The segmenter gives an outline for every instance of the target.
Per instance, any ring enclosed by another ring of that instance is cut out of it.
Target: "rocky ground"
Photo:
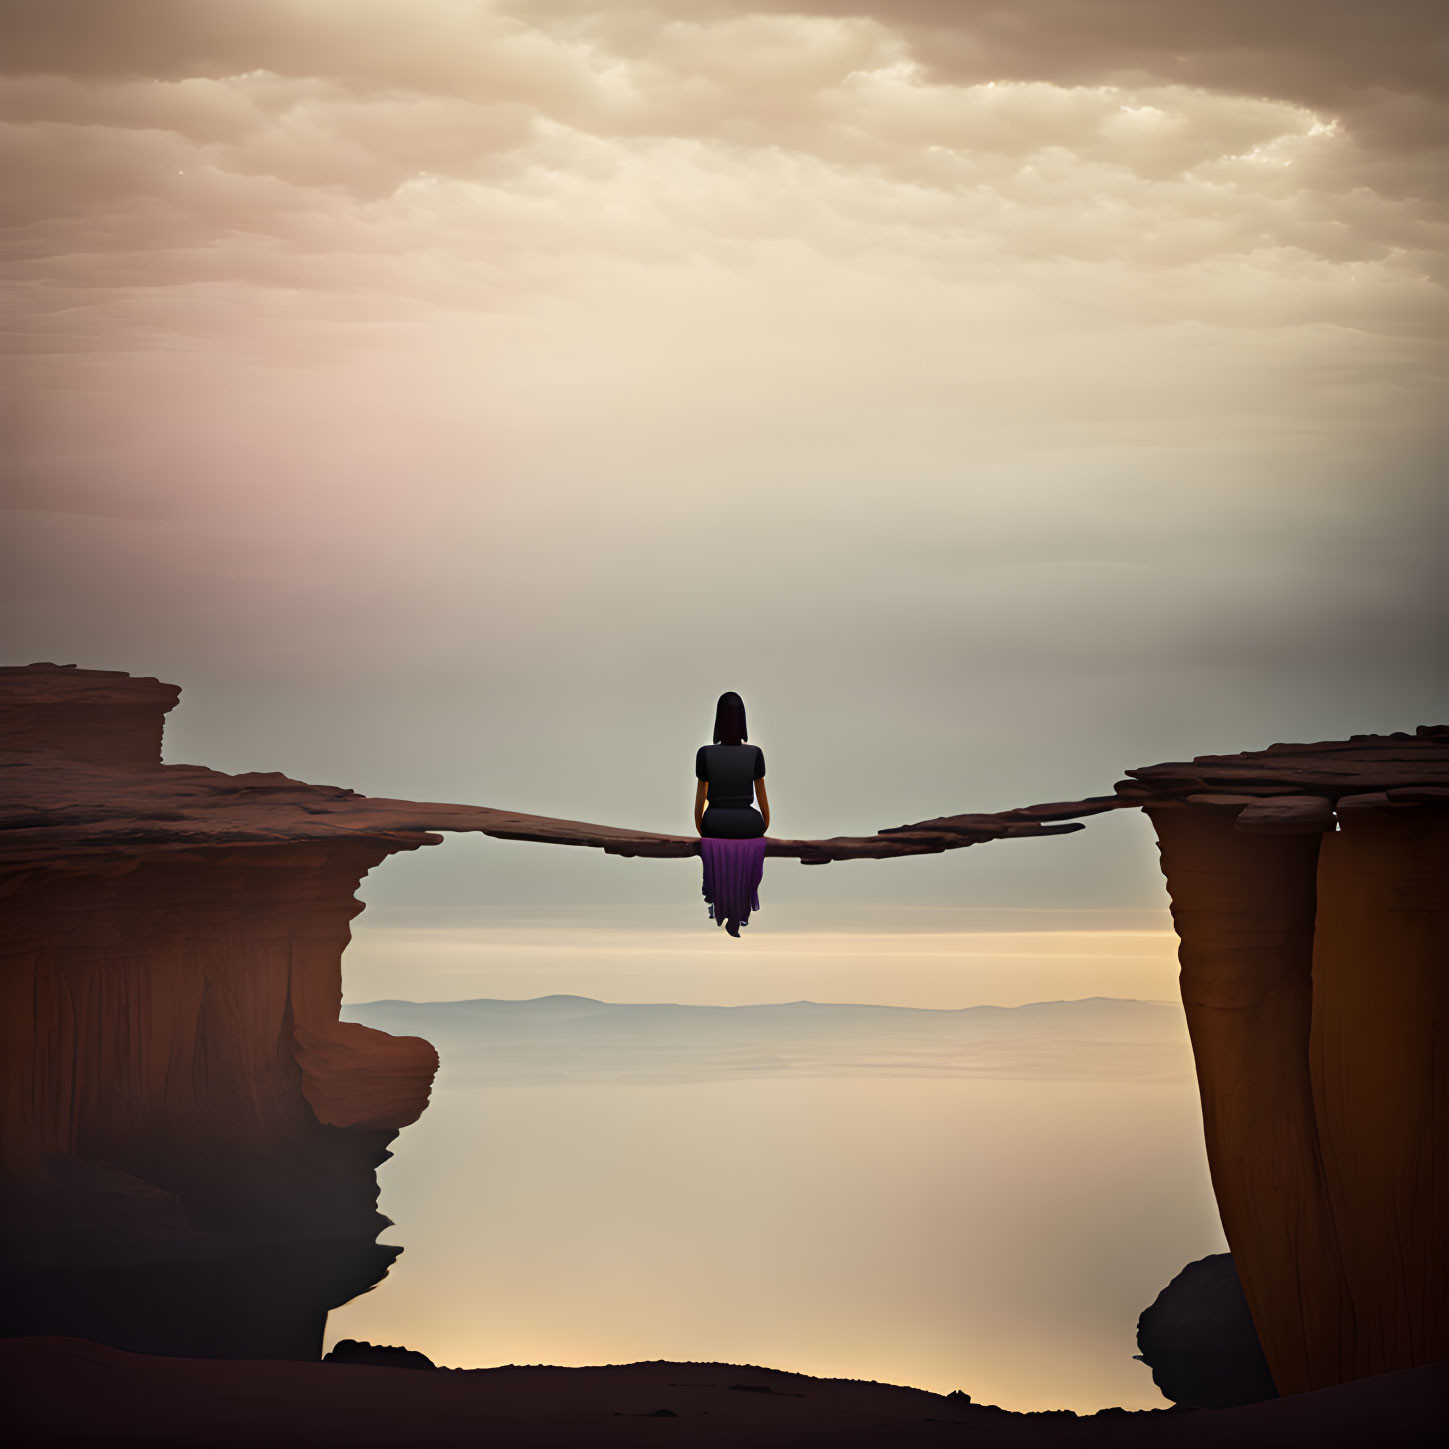
[[[601,1449],[811,1446],[969,1446],[973,1449],[1040,1446],[1183,1446],[1383,1448],[1437,1444],[1449,1413],[1449,1365],[1434,1365],[1234,1410],[1019,1414],[925,1391],[871,1382],[817,1379],[753,1366],[657,1362],[587,1368],[509,1367],[476,1370],[414,1369],[335,1363],[200,1360],[137,1355],[75,1339],[34,1339],[0,1341],[0,1372],[8,1443],[22,1445],[262,1446],[266,1449],[387,1446],[597,1446]]]

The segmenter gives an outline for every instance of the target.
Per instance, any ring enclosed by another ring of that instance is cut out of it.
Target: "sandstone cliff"
[[[1278,1389],[1288,1394],[1449,1357],[1449,731],[1293,746],[1134,771],[1122,789],[1136,793],[1156,826],[1180,944],[1181,988],[1195,1055],[1210,1167],[1224,1227]]]
[[[29,670],[0,674],[6,840],[0,861],[0,1121],[3,1125],[3,1334],[63,1331],[152,1352],[316,1358],[328,1310],[372,1286],[400,1250],[378,1245],[375,1171],[392,1136],[424,1110],[437,1058],[429,1044],[339,1023],[341,961],[361,877],[388,854],[427,838],[260,827],[209,840],[185,818],[210,788],[256,822],[278,784],[169,770],[158,759],[162,716],[177,700],[174,687],[81,671]]]

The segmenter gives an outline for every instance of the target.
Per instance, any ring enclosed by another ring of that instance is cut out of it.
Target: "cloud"
[[[1360,135],[1333,107],[1369,95],[1381,118],[1430,105],[1412,26],[1417,7],[1363,24],[1362,7],[1318,6],[1300,51],[1286,52],[1287,29],[1193,5],[997,6],[902,6],[852,15],[744,14],[688,4],[660,12],[525,8],[533,24],[472,4],[368,4],[171,5],[14,7],[13,80],[3,92],[13,158],[29,179],[11,203],[47,216],[139,186],[222,227],[227,217],[205,207],[226,179],[255,226],[286,234],[306,200],[266,202],[246,181],[265,177],[302,193],[406,211],[429,186],[451,182],[464,226],[486,206],[544,197],[557,185],[566,208],[587,180],[597,188],[653,165],[656,194],[706,203],[717,178],[727,206],[731,171],[748,176],[782,156],[811,172],[790,184],[888,209],[904,224],[945,219],[1043,249],[1090,248],[1109,210],[1138,234],[1137,211],[1187,217],[1161,255],[1170,262],[1186,244],[1233,254],[1275,243],[1333,260],[1404,253],[1420,265],[1438,238],[1426,184],[1438,169],[1416,159],[1426,128],[1404,120]],[[710,228],[800,236],[799,219],[764,195],[752,225],[723,211],[700,218]],[[1363,40],[1360,84],[1349,88],[1339,49]],[[1014,237],[987,208],[995,201],[1022,214]],[[357,216],[359,234],[381,218]]]

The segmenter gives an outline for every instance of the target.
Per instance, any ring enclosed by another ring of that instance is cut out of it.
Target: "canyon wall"
[[[1440,727],[1409,736],[1371,737],[1152,767],[1118,787],[1144,805],[1156,828],[1180,943],[1181,990],[1195,1057],[1209,1164],[1225,1232],[1279,1392],[1292,1393],[1449,1358],[1449,774],[1449,733]]]
[[[401,1249],[380,1246],[375,1173],[394,1134],[424,1110],[437,1058],[429,1044],[339,1023],[342,958],[362,876],[392,851],[433,840],[340,837],[177,848],[162,809],[113,834],[104,847],[51,853],[17,838],[62,828],[84,840],[86,819],[109,804],[93,790],[65,793],[65,780],[166,779],[159,757],[161,707],[175,702],[175,689],[140,680],[127,701],[124,676],[92,681],[81,674],[23,677],[24,708],[4,715],[9,782],[44,768],[51,783],[45,808],[6,832],[9,858],[0,863],[0,1204],[0,1334],[70,1334],[154,1353],[315,1359],[329,1310],[375,1284]],[[99,692],[97,728],[110,743],[86,738],[84,710]],[[118,709],[127,728],[113,738]]]

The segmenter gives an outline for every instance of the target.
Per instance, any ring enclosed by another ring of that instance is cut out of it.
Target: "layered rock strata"
[[[114,671],[95,671],[46,664],[18,668],[0,667],[0,752],[53,752],[68,759],[129,768],[160,766],[163,719],[179,700],[179,687]]]
[[[29,669],[0,676],[24,707],[0,711],[8,736],[0,770],[4,846],[0,863],[0,1200],[4,1220],[0,1334],[64,1332],[151,1352],[315,1359],[329,1310],[376,1283],[400,1249],[380,1246],[375,1173],[393,1136],[424,1110],[437,1060],[430,1044],[340,1023],[340,965],[361,878],[391,852],[421,845],[426,837],[257,830],[248,840],[185,831],[184,806],[163,803],[169,772],[159,764],[160,718],[176,699],[175,688],[121,676]],[[94,704],[98,739],[88,738],[84,711]],[[110,739],[119,712],[124,739]],[[259,799],[245,784],[236,799]]]
[[[6,898],[1,956],[6,1290],[0,1325],[4,1332],[66,1331],[153,1351],[315,1358],[327,1312],[377,1281],[398,1250],[378,1247],[375,1172],[393,1135],[422,1112],[437,1059],[427,1042],[391,1038],[339,1024],[341,958],[361,876],[396,846],[360,840],[148,855],[92,871],[45,868],[0,876]],[[365,1066],[337,1068],[338,1046]]]

